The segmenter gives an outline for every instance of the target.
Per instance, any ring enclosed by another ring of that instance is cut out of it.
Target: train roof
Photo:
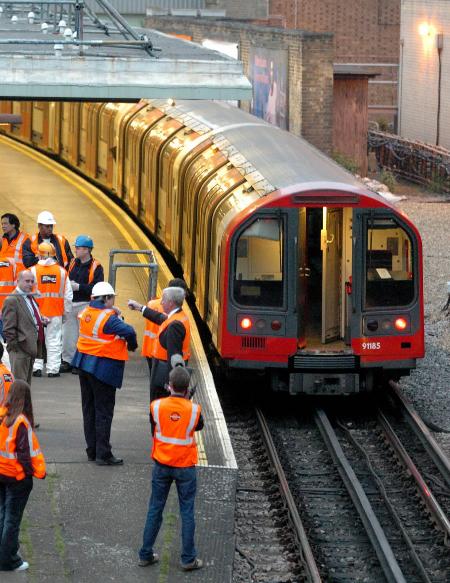
[[[167,101],[164,108],[167,114],[180,119],[187,125],[203,132],[213,131],[217,137],[222,136],[272,185],[275,190],[286,188],[295,184],[314,183],[331,183],[335,185],[342,184],[343,190],[350,187],[365,195],[390,206],[387,201],[366,187],[362,182],[304,139],[268,123],[226,102],[200,101],[177,101],[172,110],[167,109]],[[157,107],[162,102],[152,102]]]

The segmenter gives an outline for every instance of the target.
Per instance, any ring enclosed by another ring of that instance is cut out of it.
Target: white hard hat
[[[39,224],[50,225],[54,225],[57,223],[56,222],[52,213],[48,211],[43,211],[38,215],[37,220],[38,225]]]
[[[99,297],[109,295],[116,295],[114,290],[112,286],[107,282],[98,282],[98,283],[94,285],[91,294],[92,297]]]

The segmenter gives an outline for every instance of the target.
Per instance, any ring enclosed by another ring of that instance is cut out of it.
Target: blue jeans
[[[19,535],[20,525],[25,507],[33,486],[32,478],[30,477],[13,483],[6,483],[0,482],[0,571],[10,571],[15,569],[21,565],[23,561],[18,554],[19,546]]]
[[[194,541],[195,528],[194,509],[196,490],[196,466],[186,467],[174,467],[161,464],[155,461],[152,477],[152,489],[143,537],[143,545],[139,553],[140,560],[150,560],[153,555],[153,547],[162,523],[162,515],[172,483],[174,480],[177,488],[182,526],[182,546],[181,561],[183,565],[193,562],[196,557],[196,551]]]

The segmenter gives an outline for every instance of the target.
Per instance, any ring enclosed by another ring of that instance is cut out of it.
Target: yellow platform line
[[[137,250],[141,248],[129,232],[114,214],[121,214],[126,220],[127,225],[131,226],[135,232],[145,241],[146,245],[150,248],[150,241],[138,228],[125,211],[115,204],[99,189],[87,182],[84,178],[77,175],[73,179],[73,172],[29,146],[28,145],[13,141],[3,136],[0,136],[0,142],[25,155],[34,160],[67,182],[84,195],[107,216],[124,238],[133,250]],[[203,440],[202,434],[198,431],[196,438],[199,460],[198,465],[207,466],[208,462]],[[148,263],[148,258],[140,254],[137,256],[140,262],[144,264]],[[158,265],[161,266],[161,256],[156,252],[158,256]],[[171,273],[163,262],[163,270]],[[189,309],[188,308],[191,323],[194,321]],[[106,207],[105,201],[115,212]],[[80,183],[85,182],[86,186]],[[95,194],[92,192],[95,188]],[[99,200],[101,197],[103,201]]]

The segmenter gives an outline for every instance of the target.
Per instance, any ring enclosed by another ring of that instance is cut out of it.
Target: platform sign
[[[288,69],[287,65],[288,59],[287,51],[258,47],[250,47],[250,73],[253,86],[253,96],[251,108],[251,112],[255,115],[283,129],[288,129],[287,92]]]

